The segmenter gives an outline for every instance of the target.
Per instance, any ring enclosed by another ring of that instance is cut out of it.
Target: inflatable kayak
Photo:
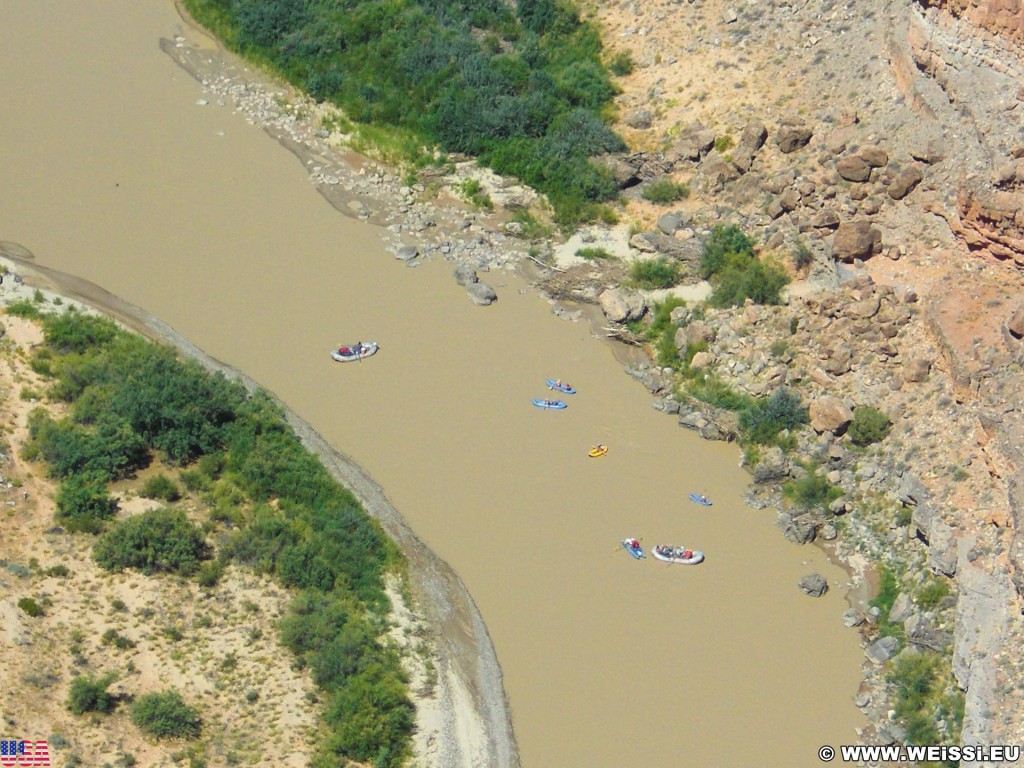
[[[357,342],[356,344],[349,346],[342,345],[331,352],[331,356],[335,361],[344,362],[357,361],[375,354],[378,350],[378,344],[375,342]]]
[[[704,560],[704,556],[703,552],[669,545],[656,545],[651,550],[652,555],[657,559],[668,563],[689,565],[698,564]]]
[[[566,408],[568,406],[564,402],[555,400],[533,399],[533,404],[540,408],[557,410]]]
[[[589,457],[598,457],[602,456],[607,453],[608,449],[607,446],[600,444],[593,448],[589,452]]]
[[[567,383],[561,382],[560,380],[548,379],[546,383],[549,389],[556,390],[565,394],[575,394],[576,390]]]
[[[699,504],[710,507],[712,503],[706,496],[702,494],[690,493],[689,498],[693,501]]]
[[[647,558],[638,540],[632,537],[628,537],[621,540],[621,545],[631,554],[634,559]]]

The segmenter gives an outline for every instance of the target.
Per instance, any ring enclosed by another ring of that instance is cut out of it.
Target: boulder
[[[802,544],[812,543],[815,539],[817,531],[815,523],[805,517],[796,518],[789,514],[782,514],[779,518],[778,524],[784,536],[793,543]]]
[[[772,446],[762,452],[760,460],[753,470],[753,478],[755,483],[772,482],[788,478],[791,464],[789,459],[779,446]]]
[[[872,167],[884,167],[888,162],[888,155],[884,150],[878,147],[870,146],[860,149],[859,154],[865,163]]]
[[[760,120],[752,120],[748,122],[743,131],[738,142],[738,146],[748,148],[754,152],[760,149],[764,144],[768,135],[765,125]]]
[[[807,595],[813,597],[822,597],[828,590],[828,583],[826,578],[820,574],[815,573],[803,577],[799,582],[799,588]]]
[[[900,200],[910,193],[923,179],[923,174],[919,167],[912,165],[904,168],[898,173],[888,187],[887,191],[890,197],[894,200]]]
[[[488,285],[478,281],[467,286],[467,293],[474,304],[481,306],[485,306],[490,304],[497,300],[497,293]]]
[[[669,212],[659,217],[656,224],[657,228],[666,235],[674,235],[683,225],[683,217],[681,213],[677,212]]]
[[[688,344],[697,344],[705,342],[711,342],[714,338],[714,332],[708,324],[701,320],[697,320],[688,324],[683,330],[685,339]]]
[[[930,372],[931,362],[927,358],[917,357],[905,364],[903,368],[903,376],[905,381],[916,382],[920,382],[926,380]]]
[[[1011,334],[1018,339],[1024,337],[1024,303],[1018,307],[1010,319],[1007,326]]]
[[[657,247],[651,240],[646,233],[641,232],[635,234],[630,238],[629,243],[630,247],[635,249],[644,253],[657,253]]]
[[[694,370],[699,370],[708,367],[714,363],[716,359],[713,353],[705,351],[701,351],[694,355],[690,363],[690,368]]]
[[[844,430],[852,420],[854,414],[839,398],[829,395],[825,395],[812,400],[809,411],[811,425],[818,433],[829,432],[836,434]]]
[[[629,127],[640,130],[645,130],[651,127],[653,120],[652,114],[649,110],[642,108],[632,110],[626,115],[625,122]]]
[[[873,295],[860,301],[854,302],[844,307],[843,312],[846,316],[859,319],[869,319],[878,314],[881,304],[879,296]]]
[[[908,619],[914,612],[914,607],[909,597],[905,592],[901,592],[896,598],[889,611],[888,620],[893,623],[902,623]]]
[[[802,148],[808,144],[813,134],[813,129],[804,125],[783,124],[776,133],[775,141],[780,151],[785,154],[789,154]]]
[[[852,262],[856,259],[867,259],[881,251],[881,232],[866,221],[844,222],[840,224],[833,239],[831,252],[834,259],[844,262]]]
[[[604,167],[610,172],[617,188],[622,189],[634,186],[639,183],[640,180],[637,169],[632,165],[616,155],[607,155],[596,158],[595,162]]]
[[[830,208],[824,208],[812,216],[808,223],[813,228],[836,229],[840,224],[840,220],[838,215],[834,209]]]
[[[863,182],[869,179],[871,171],[871,167],[860,155],[850,155],[840,159],[837,163],[836,168],[838,174],[845,180],[856,182]]]
[[[457,283],[462,286],[468,286],[474,283],[478,282],[478,277],[474,268],[467,264],[459,264],[454,271],[454,275]]]
[[[896,637],[890,636],[886,636],[877,639],[869,644],[865,652],[865,656],[873,663],[877,665],[882,665],[892,657],[898,647],[899,641]]]
[[[396,258],[409,263],[416,259],[419,254],[418,247],[411,245],[404,245],[399,247],[395,253]]]
[[[619,288],[612,288],[602,292],[598,299],[601,308],[606,317],[612,322],[621,323],[642,317],[647,308],[645,300],[640,292]]]

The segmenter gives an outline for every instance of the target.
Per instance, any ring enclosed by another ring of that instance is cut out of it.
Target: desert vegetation
[[[603,117],[615,90],[603,57],[599,29],[581,17],[573,3],[548,0],[466,2],[462,0],[396,0],[341,3],[336,0],[253,0],[244,4],[227,0],[186,0],[189,11],[237,51],[268,66],[316,98],[342,107],[347,119],[403,137],[408,163],[436,162],[430,148],[473,155],[498,172],[517,177],[549,196],[558,222],[567,227],[599,215],[600,202],[611,199],[616,191],[610,173],[589,161],[591,156],[625,147],[619,137],[606,126]],[[629,72],[632,61],[620,55],[609,61],[616,72]]]
[[[71,310],[58,314],[40,313],[44,341],[33,353],[33,369],[43,378],[48,402],[31,413],[24,455],[41,462],[58,486],[56,521],[91,542],[95,563],[110,572],[132,571],[152,578],[196,579],[196,588],[213,589],[228,567],[241,568],[296,590],[293,606],[281,624],[282,640],[319,685],[325,729],[313,765],[332,765],[352,759],[381,766],[399,766],[408,755],[414,715],[398,653],[386,639],[385,617],[390,605],[384,590],[385,571],[403,571],[400,553],[348,491],[338,485],[315,457],[303,449],[272,399],[177,358],[169,350],[122,331],[109,321]],[[139,729],[157,739],[200,739],[203,713],[174,689],[141,695],[130,705],[131,720]],[[119,676],[111,670],[98,675],[84,672],[73,679],[66,700],[71,713],[112,712],[119,700],[107,689]],[[135,486],[134,493],[157,506],[125,517],[120,510],[112,484]],[[121,652],[133,651],[142,637],[111,626],[101,637],[102,645]],[[190,631],[172,616],[165,618],[156,635],[172,645],[189,642]],[[77,629],[73,652],[84,664],[90,635]],[[26,598],[23,608],[29,617],[45,614],[33,599]],[[128,605],[118,597],[109,604],[116,614],[127,615]],[[260,691],[249,687],[245,701],[256,706]],[[249,642],[259,641],[262,630],[252,629]]]

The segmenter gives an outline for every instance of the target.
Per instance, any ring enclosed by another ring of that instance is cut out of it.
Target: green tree
[[[746,440],[753,443],[766,444],[772,442],[783,429],[792,429],[807,423],[809,419],[808,411],[798,396],[781,386],[771,397],[757,400],[740,414],[740,427]]]
[[[201,728],[201,721],[196,710],[185,703],[180,694],[172,689],[161,692],[146,694],[136,699],[131,708],[131,718],[133,723],[144,732],[158,739],[181,739],[192,740],[198,738]]]
[[[107,713],[112,712],[117,703],[117,698],[106,689],[117,680],[117,673],[110,672],[97,678],[83,675],[76,676],[71,682],[67,704],[68,709],[75,715],[79,715],[92,711]]]
[[[209,549],[200,530],[189,522],[182,510],[159,509],[146,512],[121,521],[94,545],[94,556],[98,564],[107,570],[120,571],[127,567],[136,568],[147,574],[163,571],[174,572],[189,575],[197,570],[201,561],[209,558]]]
[[[859,446],[866,446],[881,441],[888,432],[891,423],[885,413],[871,406],[859,406],[854,411],[853,418],[848,428],[848,433],[852,441]]]
[[[68,476],[61,485],[56,500],[56,519],[70,531],[77,532],[97,533],[103,528],[105,521],[113,517],[117,510],[116,500],[107,493],[106,477],[102,473],[92,472],[90,473],[75,473]]]

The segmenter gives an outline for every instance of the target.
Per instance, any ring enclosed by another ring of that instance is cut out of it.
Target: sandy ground
[[[274,622],[284,614],[291,595],[272,582],[232,567],[213,591],[182,580],[103,572],[93,563],[88,536],[67,534],[53,527],[55,486],[41,467],[21,460],[29,413],[40,404],[46,384],[26,363],[28,351],[43,338],[37,323],[5,314],[0,373],[0,422],[5,430],[0,487],[6,508],[0,534],[0,639],[11,651],[0,655],[0,679],[18,680],[41,695],[4,700],[1,711],[9,726],[17,726],[26,740],[45,738],[97,765],[133,755],[145,765],[171,765],[186,745],[150,743],[130,722],[124,705],[113,716],[76,719],[64,706],[69,683],[78,674],[119,674],[112,690],[126,698],[172,686],[203,712],[204,735],[198,747],[188,746],[212,765],[306,764],[318,740],[316,694],[308,673],[292,670],[290,652],[279,645]],[[396,579],[390,583],[392,639],[403,649],[417,715],[414,764],[420,768],[518,763],[496,657],[479,613],[458,577],[414,536],[371,478],[292,415],[295,430],[400,543],[409,558],[415,609],[407,605]],[[89,283],[0,258],[8,273],[0,288],[0,304],[29,299],[47,306],[72,304],[89,312],[97,309],[157,341],[170,342],[209,367],[234,375],[161,324]],[[154,469],[117,487],[122,515],[137,514],[155,505],[134,491]],[[42,616],[30,619],[16,604],[27,595],[45,608]],[[101,639],[112,631],[136,643],[123,651]],[[66,578],[46,574],[54,565],[69,569]],[[186,500],[185,508],[197,513],[200,503]]]

